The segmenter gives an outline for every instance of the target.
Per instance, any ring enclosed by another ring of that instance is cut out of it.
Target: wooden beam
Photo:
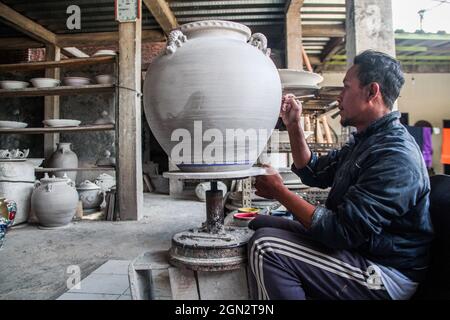
[[[178,27],[178,23],[175,16],[170,8],[168,4],[165,0],[142,0],[150,12],[166,34],[170,34],[170,31]]]
[[[345,28],[344,24],[340,24],[338,25],[303,25],[302,28],[302,36],[305,37],[344,37],[346,34]]]
[[[119,103],[116,109],[116,119],[117,123],[116,140],[118,144],[117,157],[118,166],[117,175],[117,192],[119,203],[119,214],[121,220],[140,220],[143,216],[143,186],[142,163],[141,136],[141,98],[138,94],[141,90],[141,20],[139,19],[135,22],[119,23],[119,85],[123,88],[119,88]]]
[[[0,72],[13,71],[17,71],[22,70],[26,71],[35,70],[42,70],[47,68],[66,67],[76,67],[88,65],[94,65],[101,64],[110,63],[114,61],[116,57],[114,56],[98,56],[96,57],[84,58],[68,59],[60,61],[59,60],[55,61],[35,62],[24,63],[10,64],[0,64]]]
[[[57,35],[57,41],[58,45],[62,47],[75,47],[88,46],[107,45],[114,44],[118,43],[119,39],[119,32],[100,32],[96,33],[81,33],[73,34]],[[142,42],[166,42],[166,37],[162,32],[154,30],[142,30]]]
[[[286,10],[286,67],[290,69],[303,70],[302,45],[302,28],[301,21],[300,10],[303,4],[304,0],[292,0],[287,3]]]
[[[17,30],[26,34],[32,38],[47,44],[56,44],[56,35],[52,32],[43,27],[32,20],[26,17],[2,3],[0,1],[0,19],[13,28]]]
[[[3,50],[12,50],[21,49],[36,48],[40,48],[45,47],[45,44],[39,41],[37,41],[27,37],[7,37],[5,38],[0,38],[0,49]]]
[[[63,47],[62,50],[63,54],[70,58],[88,58],[89,56],[87,54],[75,47]]]
[[[321,72],[323,69],[326,63],[331,60],[332,57],[339,51],[343,48],[345,47],[345,42],[343,37],[337,37],[330,39],[330,40],[324,48],[320,57],[320,65],[314,70],[317,72]]]
[[[63,86],[40,88],[30,88],[10,90],[6,89],[0,89],[0,97],[16,97],[47,96],[76,95],[85,94],[108,93],[113,93],[115,90],[115,85],[92,84],[94,85],[76,86]]]
[[[59,96],[46,96],[44,103],[44,119],[58,119],[60,116],[60,101]],[[59,136],[58,132],[53,134],[49,134],[44,136],[44,155],[47,160],[56,149],[56,145],[59,141]],[[60,48],[54,45],[46,45],[46,61],[59,61],[61,58],[61,53]],[[50,68],[45,70],[45,77],[57,79],[60,79],[60,68]]]

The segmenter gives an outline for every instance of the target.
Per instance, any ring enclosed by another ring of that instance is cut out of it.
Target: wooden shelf
[[[44,167],[35,168],[35,172],[43,173],[48,172],[48,173],[53,172],[64,172],[83,171],[107,171],[116,170],[116,168],[114,167],[102,167],[92,166],[94,167],[74,168],[42,168]]]
[[[14,89],[0,89],[0,97],[10,97],[41,96],[64,95],[74,95],[81,94],[100,93],[111,92],[111,93],[115,91],[115,85],[93,84],[95,85],[75,86],[62,86],[47,88],[36,88]]]
[[[81,58],[67,59],[59,61],[53,61],[31,62],[26,63],[6,64],[0,64],[0,72],[15,71],[24,71],[44,69],[50,68],[67,67],[76,67],[89,65],[100,64],[114,63],[117,56],[99,56],[97,57]]]
[[[0,133],[21,134],[38,134],[68,132],[77,132],[96,131],[100,131],[115,130],[115,124],[107,124],[105,125],[90,125],[75,127],[54,127],[32,128],[6,129],[0,129]]]

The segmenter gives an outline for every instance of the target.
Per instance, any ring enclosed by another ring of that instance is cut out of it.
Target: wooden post
[[[286,12],[286,23],[285,27],[286,31],[286,67],[290,69],[303,70],[302,47],[302,28],[301,21],[300,10],[303,4],[303,0],[291,0],[288,4]]]
[[[331,135],[331,131],[327,121],[326,116],[322,116],[321,119],[322,123],[324,127],[325,137],[326,138],[325,141],[327,143],[333,143],[332,137]]]
[[[118,143],[118,160],[117,181],[119,214],[121,220],[141,220],[143,213],[143,187],[142,164],[141,135],[141,97],[139,93],[141,92],[141,18],[134,22],[119,23],[119,86],[119,100],[117,113],[117,135],[116,140]]]
[[[44,119],[58,119],[60,116],[60,101],[59,96],[55,95],[56,96],[46,96],[44,102]],[[56,149],[56,145],[59,141],[59,133],[53,133],[44,135],[44,156],[47,160]],[[46,61],[59,61],[61,57],[61,51],[59,47],[51,44],[46,46]],[[45,70],[45,77],[57,79],[60,79],[60,68],[50,68]]]

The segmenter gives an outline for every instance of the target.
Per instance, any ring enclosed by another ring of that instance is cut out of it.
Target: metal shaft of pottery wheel
[[[229,172],[194,173],[177,171],[163,173],[166,178],[210,180],[211,184],[211,190],[206,191],[206,220],[201,227],[180,232],[174,235],[172,239],[172,246],[169,252],[169,262],[174,266],[186,268],[197,271],[217,271],[232,270],[240,268],[246,261],[246,245],[254,232],[246,227],[237,227],[224,225],[224,215],[223,192],[217,188],[217,181],[228,179],[241,179],[253,176],[265,174],[265,169],[261,168],[252,168],[248,170]]]

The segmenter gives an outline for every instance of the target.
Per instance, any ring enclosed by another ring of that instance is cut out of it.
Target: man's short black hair
[[[403,73],[399,61],[384,53],[372,50],[367,50],[356,56],[354,60],[354,64],[359,66],[358,71],[358,78],[363,86],[367,85],[373,82],[377,82],[380,86],[383,99],[388,108],[392,110],[394,104],[398,97],[399,97],[400,91],[405,81]]]

